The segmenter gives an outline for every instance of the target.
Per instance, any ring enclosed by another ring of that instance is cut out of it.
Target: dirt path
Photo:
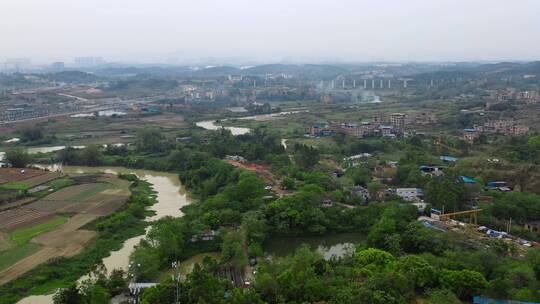
[[[350,205],[342,203],[338,203],[340,202],[336,203],[336,204],[349,209],[353,209],[357,207]]]
[[[255,173],[267,183],[272,184],[272,191],[278,194],[279,198],[285,195],[291,194],[291,192],[280,188],[281,181],[276,177],[273,174],[267,166],[249,163],[243,163],[238,161],[228,160],[224,160],[233,166],[247,170]]]

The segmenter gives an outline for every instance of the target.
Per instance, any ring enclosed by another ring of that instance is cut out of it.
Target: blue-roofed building
[[[489,181],[486,186],[486,190],[496,190],[504,192],[512,191],[512,190],[511,186],[510,188],[507,182],[503,181]]]
[[[461,176],[459,177],[462,182],[468,184],[473,184],[477,183],[474,179],[474,178],[467,176]]]
[[[316,123],[311,127],[310,131],[310,135],[314,137],[330,136],[332,132],[331,131],[327,123]]]
[[[442,156],[440,156],[440,160],[444,161],[445,162],[455,162],[459,159],[458,158],[450,156],[444,155]]]

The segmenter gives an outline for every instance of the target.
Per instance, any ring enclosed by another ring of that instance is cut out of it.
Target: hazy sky
[[[58,60],[71,61],[74,56],[101,56],[111,61],[163,62],[169,58],[190,59],[205,57],[240,57],[277,62],[285,57],[300,58],[307,60],[332,59],[363,61],[384,60],[461,60],[540,59],[540,0],[308,0],[37,0],[0,0],[0,60],[10,57],[31,57],[34,62]]]

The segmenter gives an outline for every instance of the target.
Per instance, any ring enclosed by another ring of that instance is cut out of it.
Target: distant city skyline
[[[445,1],[415,0],[404,1],[346,0],[329,1],[317,0],[261,0],[256,2],[245,0],[211,0],[189,1],[156,0],[151,2],[140,0],[78,0],[4,0],[0,6],[0,36],[2,40],[0,51],[0,63],[9,58],[31,58],[32,62],[38,64],[57,62],[73,63],[75,57],[102,57],[108,62],[193,64],[203,58],[232,59],[245,62],[279,62],[287,59],[292,62],[348,61],[352,62],[455,61],[467,61],[540,60],[540,13],[540,1],[468,0]]]

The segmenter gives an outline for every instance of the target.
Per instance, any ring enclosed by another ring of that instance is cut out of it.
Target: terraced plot
[[[41,170],[31,169],[26,169],[22,170],[18,168],[0,168],[0,184],[4,183],[15,182],[19,182],[25,180],[50,173],[51,172]]]
[[[48,221],[31,227],[30,227],[17,230],[11,233],[10,236],[11,240],[18,245],[22,245],[30,241],[34,237],[51,230],[64,223],[68,220],[67,217],[62,216],[58,216]]]
[[[95,231],[80,229],[82,227],[100,217],[111,214],[123,205],[130,195],[128,182],[111,175],[100,175],[96,176],[79,176],[73,180],[84,183],[66,187],[39,200],[11,210],[0,212],[0,232],[5,231],[4,237],[11,231],[9,242],[10,249],[0,252],[0,275],[0,284],[8,282],[38,265],[56,257],[70,257],[80,252],[99,234]],[[68,217],[61,215],[66,213],[75,215]],[[4,247],[8,248],[8,242],[4,242]],[[0,239],[0,247],[3,244]]]
[[[27,243],[26,245],[14,247],[8,250],[0,251],[0,272],[10,267],[20,260],[25,258],[33,254],[42,248],[37,244],[31,243]]]
[[[104,190],[108,189],[112,187],[112,185],[107,183],[88,183],[64,188],[50,195],[45,198],[46,200],[61,201],[83,201]]]
[[[10,232],[20,228],[26,227],[45,222],[56,216],[51,212],[44,212],[32,210],[26,210],[22,208],[17,208],[19,209],[14,209],[0,212],[0,231],[6,232]]]

